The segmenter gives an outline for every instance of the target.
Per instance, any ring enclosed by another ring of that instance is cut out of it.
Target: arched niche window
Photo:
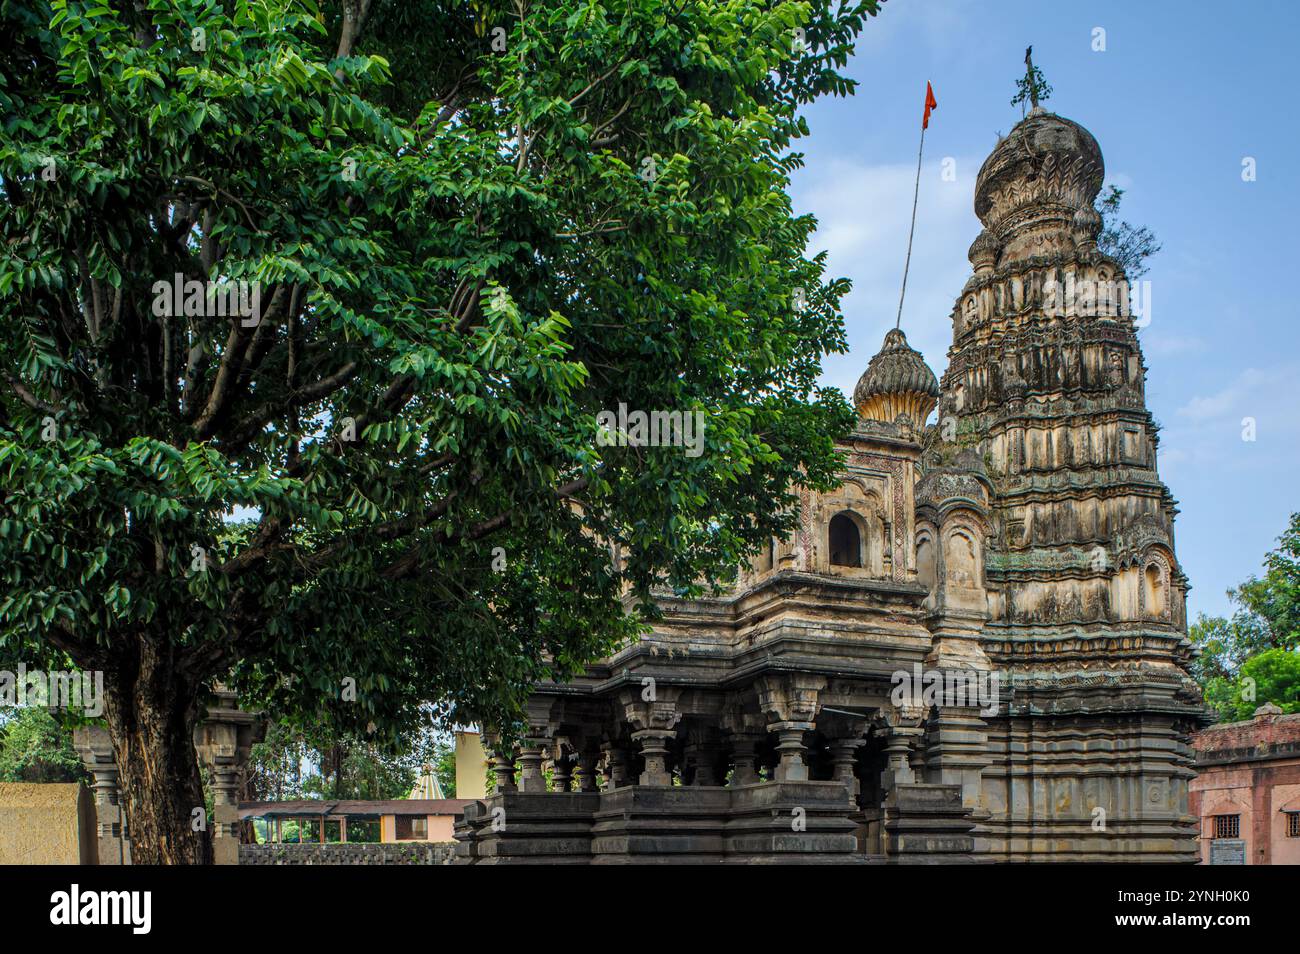
[[[945,575],[951,582],[969,587],[979,585],[980,581],[980,570],[976,544],[969,530],[959,528],[949,533],[946,539],[947,543],[944,553]]]
[[[862,547],[861,534],[855,521],[844,512],[832,517],[829,524],[829,544],[830,564],[836,566],[862,567]]]
[[[916,544],[917,578],[919,583],[928,590],[933,589],[936,579],[936,571],[935,548],[929,533],[924,531],[918,534]]]
[[[1148,618],[1161,619],[1166,615],[1167,598],[1166,587],[1163,569],[1158,563],[1152,562],[1146,565],[1143,577],[1145,610]]]

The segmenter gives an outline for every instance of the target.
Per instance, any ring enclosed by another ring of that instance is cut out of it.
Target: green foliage
[[[1279,539],[1279,546],[1267,554],[1264,561],[1265,574],[1262,578],[1252,577],[1230,594],[1247,610],[1266,622],[1272,645],[1283,648],[1294,648],[1300,645],[1300,512],[1292,515],[1288,526]]]
[[[346,799],[375,800],[405,798],[412,788],[423,763],[429,759],[434,750],[427,735],[408,735],[396,744],[338,731],[328,720],[301,724],[283,718],[270,723],[264,740],[252,747],[243,796],[244,800]]]
[[[1213,702],[1224,721],[1238,721],[1250,719],[1258,707],[1266,703],[1274,703],[1286,713],[1300,712],[1300,650],[1275,648],[1261,652],[1243,663],[1235,679],[1217,680],[1213,687]]]
[[[1203,682],[1211,678],[1225,677],[1235,672],[1246,659],[1270,646],[1271,639],[1267,625],[1263,619],[1245,609],[1240,609],[1229,618],[1200,615],[1190,628],[1189,636],[1202,652],[1193,665],[1193,672]]]
[[[72,744],[72,721],[41,707],[17,708],[0,722],[0,781],[37,783],[90,781]]]
[[[1036,66],[1031,66],[1024,75],[1016,81],[1017,92],[1010,102],[1012,106],[1022,105],[1047,100],[1052,94],[1052,87],[1046,81],[1041,70]]]
[[[7,490],[0,520],[0,641],[32,653],[57,647],[82,666],[131,673],[144,645],[167,645],[168,683],[190,697],[223,675],[274,709],[330,719],[339,729],[392,741],[436,698],[443,718],[512,725],[530,682],[570,676],[583,662],[637,633],[652,587],[694,590],[727,581],[737,563],[795,523],[793,482],[827,486],[838,464],[832,441],[852,424],[842,395],[816,387],[822,355],[845,348],[839,304],[849,284],[823,277],[824,257],[805,255],[814,220],[793,215],[787,191],[806,102],[853,87],[838,72],[874,3],[789,2],[459,3],[155,0],[115,7],[56,0],[0,6],[7,41],[0,53],[1,318],[10,332],[0,342],[0,468]],[[597,447],[595,414],[619,406],[705,413],[706,453],[695,459],[672,447]],[[155,282],[259,282],[258,320],[172,312]]]
[[[1208,703],[1224,721],[1249,718],[1256,707],[1270,701],[1290,712],[1295,701],[1294,684],[1288,675],[1300,645],[1300,513],[1292,515],[1288,528],[1279,539],[1279,546],[1265,555],[1265,575],[1261,578],[1253,576],[1227,594],[1238,607],[1230,618],[1199,616],[1188,634],[1202,652],[1192,668]],[[1254,693],[1243,693],[1245,676],[1255,678]]]
[[[1103,224],[1098,237],[1098,249],[1118,262],[1123,268],[1129,281],[1137,280],[1150,269],[1145,263],[1148,258],[1161,250],[1162,246],[1149,228],[1135,226],[1118,218],[1119,209],[1124,190],[1112,184],[1100,200],[1099,209]]]
[[[456,798],[455,746],[454,740],[444,736],[436,740],[433,745],[433,759],[432,763],[433,773],[439,783],[445,798]]]

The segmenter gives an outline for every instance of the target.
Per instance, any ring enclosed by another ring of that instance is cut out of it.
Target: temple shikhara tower
[[[940,382],[899,330],[890,331],[854,390],[859,424],[842,445],[848,463],[838,490],[802,495],[800,528],[789,540],[776,540],[722,597],[682,600],[665,594],[655,631],[563,685],[539,684],[530,701],[528,736],[496,758],[497,793],[469,807],[458,831],[463,861],[720,862],[783,860],[838,862],[1196,861],[1195,821],[1188,811],[1189,736],[1204,720],[1201,698],[1187,671],[1186,582],[1174,548],[1175,501],[1156,473],[1157,432],[1144,401],[1145,372],[1122,266],[1097,248],[1103,161],[1097,141],[1084,127],[1036,106],[989,155],[977,177],[974,200],[983,228],[969,249],[973,273],[955,302],[947,369]]]

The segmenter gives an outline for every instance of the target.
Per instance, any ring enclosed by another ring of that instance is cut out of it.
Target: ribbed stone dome
[[[990,234],[1004,247],[1003,260],[1049,251],[1054,247],[1073,248],[1070,230],[1076,211],[1091,210],[1104,180],[1104,163],[1099,145],[1090,132],[1077,123],[1037,107],[998,143],[981,167],[976,181],[974,210]]]
[[[854,394],[855,407],[862,418],[892,423],[900,414],[907,415],[917,427],[922,425],[937,402],[940,391],[936,377],[919,352],[910,347],[903,332],[893,328],[886,335],[882,348],[872,359],[857,384]]]

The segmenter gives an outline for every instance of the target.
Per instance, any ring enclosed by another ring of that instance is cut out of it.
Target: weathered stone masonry
[[[497,755],[498,794],[470,806],[458,831],[462,862],[658,862],[1195,861],[1195,821],[1188,813],[1189,735],[1203,720],[1203,706],[1188,673],[1184,577],[1173,550],[1175,503],[1156,472],[1157,433],[1143,398],[1145,369],[1118,263],[1097,250],[1102,157],[1094,138],[1078,124],[1036,108],[995,148],[978,175],[974,204],[984,227],[969,251],[973,272],[952,310],[953,342],[942,387],[900,330],[891,331],[854,391],[860,424],[842,446],[848,461],[842,485],[830,494],[803,493],[800,527],[789,540],[774,540],[725,597],[688,600],[662,596],[663,618],[648,636],[599,662],[570,684],[537,686],[524,743]],[[900,673],[960,674],[998,697],[894,692]],[[923,426],[938,403],[938,423]]]

